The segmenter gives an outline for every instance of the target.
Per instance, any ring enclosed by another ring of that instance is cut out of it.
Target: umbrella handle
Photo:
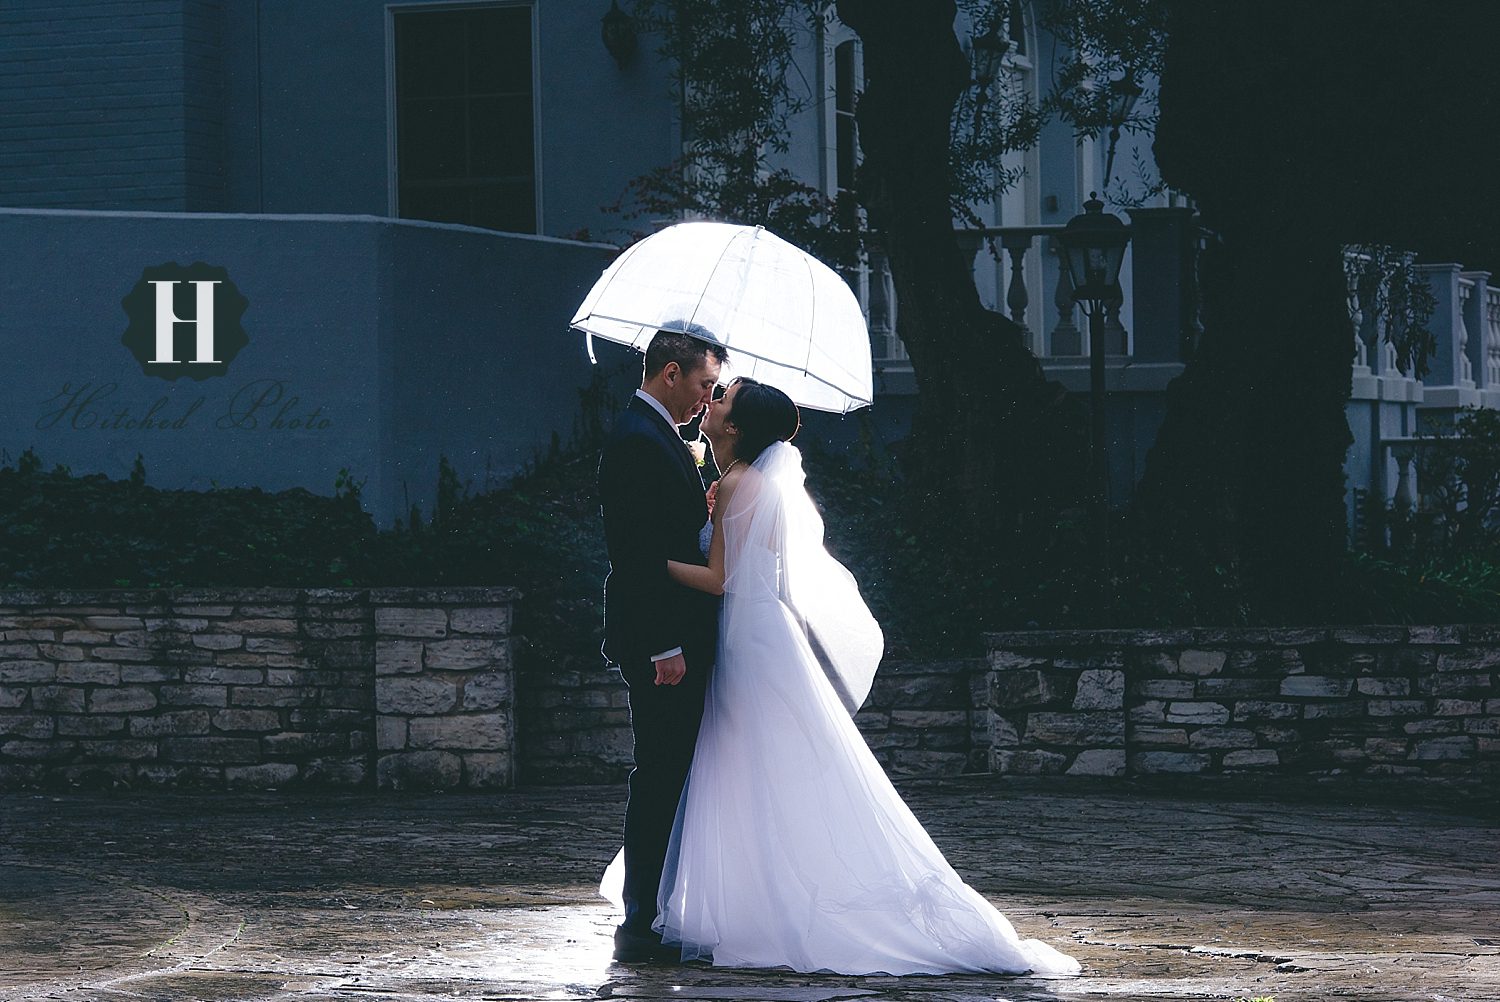
[[[586,348],[591,364],[597,365],[597,361],[594,350],[592,333],[586,332]]]

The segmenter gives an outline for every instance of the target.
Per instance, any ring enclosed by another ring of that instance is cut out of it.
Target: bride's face
[[[739,387],[737,383],[728,387],[721,398],[714,399],[709,403],[707,414],[700,425],[702,432],[711,439],[716,439],[726,435],[726,425],[731,416],[733,398]]]

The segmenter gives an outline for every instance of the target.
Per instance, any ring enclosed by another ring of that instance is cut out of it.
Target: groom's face
[[[674,363],[669,363],[665,372],[667,399],[662,401],[677,424],[686,424],[703,411],[710,401],[719,378],[721,363],[711,355],[705,353],[691,371],[683,370]]]

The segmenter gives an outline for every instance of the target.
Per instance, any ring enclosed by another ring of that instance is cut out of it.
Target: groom
[[[714,661],[717,632],[717,598],[675,583],[666,572],[667,559],[704,564],[698,536],[709,515],[698,466],[677,429],[699,415],[710,400],[727,354],[721,346],[678,333],[659,330],[646,350],[642,384],[617,420],[600,459],[599,485],[610,570],[605,587],[605,657],[619,666],[629,690],[635,767],[630,775],[624,838],[624,922],[616,929],[614,959],[625,963],[677,959],[678,951],[664,948],[651,926],[657,915],[657,894],[675,814],[690,765],[703,712],[707,678]]]

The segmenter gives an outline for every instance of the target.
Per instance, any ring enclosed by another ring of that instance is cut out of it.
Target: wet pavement
[[[1500,820],[1428,807],[1176,798],[1146,794],[1049,792],[985,779],[902,782],[903,793],[960,873],[1004,911],[1024,935],[1040,937],[1081,959],[1082,977],[846,977],[702,968],[624,967],[610,963],[611,909],[593,893],[598,874],[615,850],[624,793],[618,786],[399,799],[384,795],[0,795],[0,999],[305,1000],[767,1000],[778,1002],[1101,999],[1500,1000]]]

